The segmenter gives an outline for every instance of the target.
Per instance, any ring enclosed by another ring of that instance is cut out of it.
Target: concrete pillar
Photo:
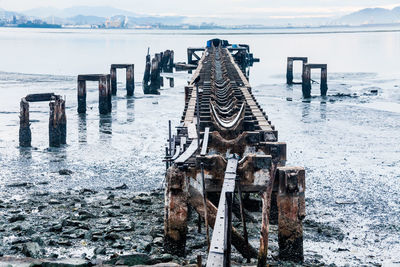
[[[321,96],[326,96],[328,88],[327,83],[327,66],[323,68],[321,68],[321,79],[320,88]]]
[[[116,95],[117,91],[117,72],[116,68],[111,67],[110,72],[111,79],[111,83],[112,95]]]
[[[134,94],[134,87],[135,89],[134,82],[134,65],[131,65],[126,68],[126,85],[127,95],[129,96],[133,96]]]
[[[279,216],[278,217],[278,233],[279,255],[279,259],[286,261],[302,262],[304,260],[303,249],[303,232],[302,221],[305,216],[305,199],[304,195],[305,189],[305,172],[304,168],[298,167],[279,167],[277,174],[279,178],[279,191],[277,199]]]
[[[29,116],[29,102],[26,101],[25,98],[22,98],[20,104],[20,118],[19,139],[19,146],[22,147],[31,147],[31,134]]]
[[[78,79],[78,113],[86,113],[86,93],[87,95],[86,88],[86,81],[84,80],[79,80],[79,77]]]
[[[185,254],[186,239],[187,233],[188,205],[187,206],[188,198],[187,193],[188,189],[187,187],[185,173],[174,167],[170,167],[167,171],[166,178],[167,188],[166,186],[165,197],[166,201],[165,204],[164,231],[164,250],[168,253],[180,256],[184,256]]]
[[[100,77],[99,82],[99,113],[101,114],[105,114],[109,113],[108,97],[107,82],[107,78],[104,74],[104,76]]]
[[[309,65],[305,64],[303,68],[302,81],[302,87],[303,97],[306,98],[310,98],[311,96],[311,69]]]
[[[293,59],[289,58],[287,58],[287,75],[286,73],[287,84],[291,85],[292,83],[293,85]]]

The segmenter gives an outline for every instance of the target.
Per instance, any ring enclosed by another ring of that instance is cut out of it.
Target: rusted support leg
[[[236,229],[232,226],[232,243],[239,252],[246,258],[257,258],[257,252],[251,245],[247,245],[244,239]],[[202,216],[205,214],[203,202],[203,197],[201,193],[193,187],[189,186],[189,198],[188,200],[190,205],[195,208],[196,212]],[[207,199],[207,216],[208,224],[213,228],[215,223],[217,212],[217,208],[213,205],[214,204]]]
[[[67,121],[65,109],[65,101],[66,100],[60,99],[60,117],[59,121],[60,135],[60,144],[66,144],[67,130]]]
[[[311,96],[311,69],[309,66],[305,65],[303,69],[302,80],[302,87],[303,97],[306,98],[310,98]]]
[[[108,94],[107,84],[107,80],[106,76],[102,76],[99,80],[99,113],[101,114],[105,114],[109,113]]]
[[[293,85],[293,59],[289,58],[287,60],[287,75],[286,73],[287,84],[291,85],[292,83]]]
[[[279,215],[278,228],[279,258],[282,260],[287,260],[297,262],[301,262],[304,260],[303,249],[303,234],[302,221],[305,216],[305,200],[304,196],[305,188],[305,172],[304,168],[296,167],[279,167],[277,174],[279,178],[279,191],[277,200]]]
[[[20,118],[19,139],[19,146],[22,147],[30,147],[31,145],[31,134],[29,116],[29,102],[27,102],[25,98],[22,98],[20,104]]]
[[[61,112],[60,107],[59,100],[54,100],[56,101],[51,101],[49,104],[50,109],[49,122],[49,146],[52,147],[59,147],[60,145],[60,130],[59,126],[60,110]]]
[[[321,81],[320,88],[321,96],[326,96],[328,88],[327,83],[327,66],[326,68],[322,68],[321,71]]]
[[[133,96],[134,94],[134,90],[135,86],[134,85],[134,65],[133,65],[126,67],[126,85],[127,95],[129,96]]]
[[[271,199],[271,196],[268,189],[262,193],[262,224],[261,229],[260,246],[258,256],[258,261],[257,266],[260,267],[265,267],[267,266],[266,262],[267,262],[268,247],[269,225],[269,215]]]
[[[186,184],[185,173],[173,166],[168,169],[166,176],[167,187],[165,193],[165,202],[164,235],[164,249],[169,253],[180,256],[184,256],[185,252],[187,229],[188,208],[187,201],[187,188]]]
[[[110,71],[111,85],[112,95],[116,95],[117,93],[117,72],[116,68],[111,68]]]
[[[78,80],[78,113],[86,113],[86,81],[82,80]]]

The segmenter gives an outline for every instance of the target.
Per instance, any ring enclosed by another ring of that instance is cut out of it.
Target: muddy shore
[[[64,259],[79,258],[88,264],[97,265],[118,262],[122,265],[124,257],[135,259],[134,264],[154,264],[172,262],[183,266],[196,263],[197,255],[203,255],[203,262],[206,262],[206,242],[204,224],[200,235],[197,231],[197,213],[191,211],[186,258],[181,258],[165,253],[163,249],[163,218],[164,196],[162,190],[154,190],[150,193],[132,193],[125,184],[112,188],[107,188],[98,192],[90,189],[70,190],[55,193],[43,190],[36,190],[36,185],[31,183],[15,183],[6,185],[6,189],[21,196],[20,200],[12,200],[4,199],[0,200],[0,238],[2,242],[0,250],[0,256],[5,257],[11,256],[20,258],[29,257],[35,259]],[[322,225],[312,221],[305,220],[305,236],[310,237],[322,234],[327,239],[343,239],[343,234],[340,230]],[[250,241],[253,246],[258,247],[260,213],[256,211],[248,213],[252,218],[252,222],[248,222]],[[271,225],[269,260],[273,265],[284,265],[277,261],[277,226]],[[253,258],[249,264],[233,249],[232,259],[234,266],[251,266],[257,263]],[[304,266],[323,265],[320,255],[308,256]],[[240,219],[234,217],[234,226],[241,230]],[[60,170],[60,174],[67,174],[68,170]],[[256,201],[258,196],[252,196]]]

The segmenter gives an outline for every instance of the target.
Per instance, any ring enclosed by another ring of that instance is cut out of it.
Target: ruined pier
[[[35,102],[49,102],[49,147],[59,147],[64,144],[66,144],[67,126],[67,122],[65,110],[65,100],[60,96],[53,93],[43,93],[41,94],[30,94],[25,97],[21,99],[20,106],[20,118],[19,139],[19,143],[20,147],[31,147],[32,136],[30,126],[30,115],[29,111],[30,103]]]
[[[270,216],[278,215],[279,241],[279,257],[284,260],[303,261],[303,242],[302,221],[305,215],[305,172],[303,167],[286,167],[286,143],[278,142],[278,133],[252,94],[251,87],[241,66],[240,58],[234,58],[233,50],[248,51],[246,45],[233,46],[226,41],[215,39],[209,41],[202,55],[196,57],[197,62],[188,62],[197,64],[192,81],[185,88],[185,108],[175,136],[170,133],[166,150],[167,171],[166,177],[164,234],[164,246],[167,252],[183,256],[185,252],[188,225],[188,210],[190,205],[206,221],[205,226],[213,229],[206,266],[230,266],[230,248],[231,244],[247,259],[258,258],[258,266],[266,266],[268,246],[269,224],[274,222]],[[259,194],[262,200],[262,220],[260,224],[260,243],[258,251],[248,242],[245,211],[248,207],[241,194]],[[238,194],[240,206],[240,218],[244,229],[237,229],[232,226],[232,202],[234,194]],[[220,199],[217,203],[210,199]]]

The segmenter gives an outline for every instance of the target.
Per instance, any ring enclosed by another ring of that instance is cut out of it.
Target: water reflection
[[[78,142],[81,143],[87,143],[87,129],[86,114],[78,114]]]
[[[127,122],[134,122],[135,120],[135,114],[134,110],[135,106],[135,98],[133,97],[127,97],[126,107],[127,111]]]
[[[111,114],[100,114],[99,121],[99,134],[100,140],[110,140],[112,136],[112,118]]]
[[[320,117],[322,120],[326,120],[327,114],[326,116],[327,112],[327,107],[326,98],[325,96],[323,100],[321,100],[320,105]]]
[[[312,107],[311,103],[312,103],[311,99],[307,99],[302,101],[302,117],[304,122],[304,119],[309,119],[310,115],[312,115]],[[323,97],[319,98],[320,103],[319,110],[320,119],[322,120],[326,120],[327,118],[327,106],[326,97]]]

